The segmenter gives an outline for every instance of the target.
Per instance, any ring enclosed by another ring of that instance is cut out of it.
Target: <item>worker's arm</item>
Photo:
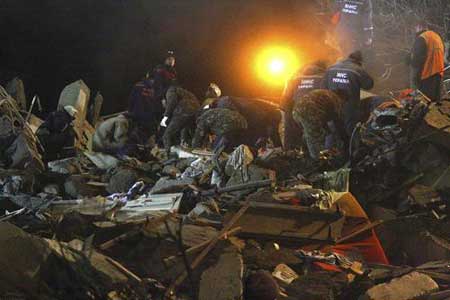
[[[359,71],[361,88],[365,90],[369,90],[373,88],[374,84],[374,81],[372,77],[362,68]]]
[[[372,0],[366,0],[364,9],[362,13],[363,23],[363,27],[366,45],[370,45],[372,43],[373,35],[373,11]]]
[[[175,88],[169,88],[166,94],[166,109],[164,115],[166,117],[171,118],[173,113],[175,109],[178,104],[179,99],[178,98],[178,94]]]
[[[412,83],[413,87],[417,87],[421,79],[421,75],[423,70],[427,56],[427,48],[425,40],[421,37],[417,37],[413,46],[411,56],[412,78]]]

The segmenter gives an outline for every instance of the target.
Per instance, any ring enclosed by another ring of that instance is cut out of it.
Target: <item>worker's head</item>
[[[176,62],[175,56],[173,51],[168,51],[167,56],[165,60],[165,64],[171,67],[174,67]]]
[[[78,113],[78,110],[76,109],[72,106],[70,105],[66,105],[68,106],[64,106],[64,111],[68,113],[71,117],[75,119]]]
[[[426,21],[423,19],[416,19],[416,20],[414,24],[414,29],[416,33],[422,32],[422,31],[426,30],[428,26]]]
[[[220,87],[216,84],[214,83],[210,83],[207,90],[205,95],[207,99],[208,98],[219,98],[222,94]]]
[[[363,61],[363,56],[362,52],[358,50],[354,52],[349,55],[349,59],[353,61],[353,62],[357,64],[362,65]]]

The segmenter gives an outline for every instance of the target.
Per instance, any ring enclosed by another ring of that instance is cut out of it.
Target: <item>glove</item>
[[[161,121],[160,126],[163,127],[167,127],[166,121],[167,123],[168,117],[166,116],[165,115]]]

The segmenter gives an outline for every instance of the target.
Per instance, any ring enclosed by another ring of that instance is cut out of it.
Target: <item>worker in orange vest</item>
[[[441,100],[441,87],[444,71],[444,55],[445,51],[443,41],[439,34],[433,31],[428,29],[425,21],[418,21],[415,27],[416,37],[411,55],[412,77],[412,84],[413,88],[418,89],[433,101],[438,102]]]

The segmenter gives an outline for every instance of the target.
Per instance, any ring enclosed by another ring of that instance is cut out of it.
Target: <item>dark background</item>
[[[182,84],[202,98],[205,89],[209,82],[215,81],[222,87],[224,94],[246,96],[273,97],[279,94],[280,88],[269,87],[255,76],[252,64],[257,50],[266,45],[280,44],[292,47],[303,57],[317,56],[321,51],[323,36],[314,16],[312,1],[226,0],[75,0],[0,0],[1,57],[0,61],[1,81],[18,74],[24,80],[29,102],[33,94],[39,94],[46,110],[55,109],[60,92],[66,84],[82,78],[93,91],[100,90],[105,98],[103,113],[111,113],[125,108],[129,92],[133,84],[143,76],[146,71],[162,61],[167,50],[171,49],[176,52],[179,77]]]

